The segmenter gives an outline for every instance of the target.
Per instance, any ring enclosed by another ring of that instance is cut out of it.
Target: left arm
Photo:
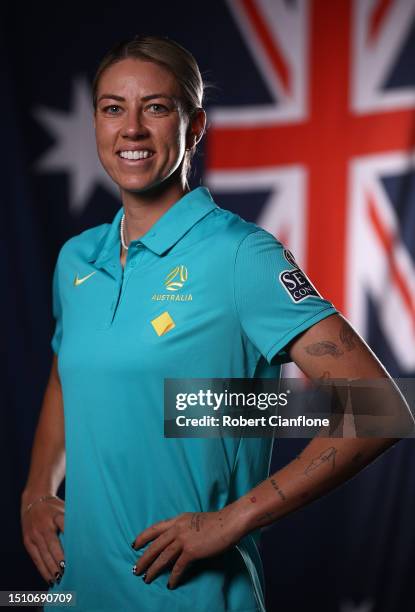
[[[184,513],[171,519],[157,523],[144,531],[135,541],[135,547],[139,548],[151,540],[156,539],[145,552],[137,565],[137,573],[147,570],[146,582],[150,582],[165,566],[176,560],[168,583],[174,588],[188,565],[195,560],[221,553],[235,544],[249,532],[272,523],[280,518],[328,492],[353,476],[401,438],[328,438],[317,437],[313,438],[298,457],[237,500],[218,512]],[[388,373],[363,340],[341,315],[334,314],[316,324],[297,337],[291,344],[289,352],[291,358],[310,379],[389,379],[390,384],[397,389]],[[405,422],[408,432],[413,429],[413,419],[402,396],[396,391],[400,412],[405,414]]]
[[[234,503],[248,532],[252,530],[269,524],[323,495],[352,477],[399,440],[401,438],[330,438],[316,437],[309,442],[300,455],[283,468],[268,478]],[[311,327],[293,342],[289,350],[291,358],[310,379],[365,379],[370,380],[378,378],[388,379],[392,390],[397,387],[385,369],[367,345],[344,318],[339,315],[332,315]],[[413,428],[413,420],[405,401],[397,390],[394,400],[400,410],[396,420],[402,421],[403,414],[404,428],[409,433]]]

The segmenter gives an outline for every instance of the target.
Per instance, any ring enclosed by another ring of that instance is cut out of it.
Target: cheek
[[[96,139],[97,151],[101,159],[105,154],[105,140],[103,136],[102,132],[101,132],[97,130],[96,133]]]
[[[171,128],[170,137],[170,146],[175,149],[175,154],[181,154],[185,148],[186,144],[186,138],[187,124],[183,121],[176,122]]]
[[[106,131],[100,130],[96,130],[96,146],[98,158],[104,170],[110,175],[113,180],[116,180],[117,170],[117,165],[115,157],[113,153],[113,139],[110,134]]]
[[[113,132],[114,130],[110,129],[109,126],[102,126],[98,124],[96,128],[96,139],[97,147],[99,151],[101,156],[108,156],[112,154]]]
[[[170,153],[171,158],[177,159],[178,157],[182,157],[186,147],[186,129],[180,128],[175,131],[175,132],[172,136],[171,142]]]
[[[158,158],[160,162],[167,166],[175,165],[182,156],[185,149],[185,142],[182,134],[176,130],[176,131],[171,133],[167,139],[165,138],[163,144],[161,148],[163,152],[162,156]]]
[[[103,146],[102,141],[100,141],[97,137],[97,151],[98,157],[101,163],[105,170],[109,171],[110,161],[111,161],[108,153],[105,146]]]

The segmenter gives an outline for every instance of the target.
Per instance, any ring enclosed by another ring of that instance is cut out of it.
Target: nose
[[[145,124],[143,116],[139,110],[135,111],[126,113],[122,133],[123,136],[129,138],[137,138],[149,135],[148,134],[148,130]]]

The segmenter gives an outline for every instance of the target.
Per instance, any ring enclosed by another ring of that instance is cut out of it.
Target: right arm
[[[64,500],[54,499],[35,503],[29,510],[25,510],[27,506],[42,496],[47,495],[55,495],[65,475],[65,442],[63,400],[61,386],[57,366],[57,356],[54,354],[49,378],[45,392],[39,419],[35,434],[32,450],[30,468],[28,478],[21,497],[21,517],[23,537],[25,547],[43,577],[46,581],[55,580],[57,572],[62,573],[62,569],[59,564],[65,557],[59,540],[57,536],[57,528],[64,531]]]

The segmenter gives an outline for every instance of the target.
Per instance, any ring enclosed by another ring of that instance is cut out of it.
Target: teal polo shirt
[[[65,533],[59,534],[65,553],[66,566],[63,578],[50,592],[77,591],[77,610],[84,612],[153,612],[167,608],[171,612],[252,612],[264,609],[264,578],[258,549],[259,531],[252,532],[224,554],[196,562],[182,583],[174,591],[166,588],[171,569],[166,569],[148,586],[132,573],[132,566],[148,546],[137,552],[130,547],[134,538],[152,523],[186,512],[217,511],[246,493],[268,476],[272,446],[270,438],[164,438],[164,378],[218,378],[279,377],[281,364],[289,360],[285,347],[296,335],[337,310],[322,298],[297,266],[293,257],[269,232],[216,205],[207,189],[200,186],[177,201],[140,239],[131,242],[124,271],[121,266],[119,228],[123,207],[116,214],[111,224],[96,226],[66,241],[59,254],[53,278],[53,304],[56,327],[51,344],[57,356],[63,394],[66,444],[66,502]]]

